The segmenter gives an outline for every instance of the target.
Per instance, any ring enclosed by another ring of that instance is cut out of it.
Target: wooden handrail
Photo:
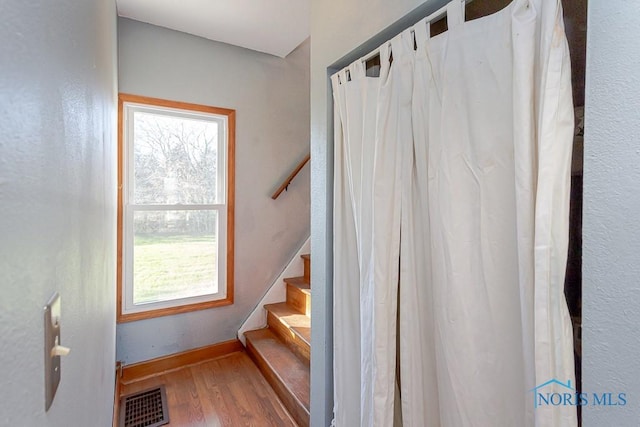
[[[278,189],[274,192],[272,196],[271,196],[273,200],[277,199],[282,192],[286,190],[291,182],[300,171],[306,164],[310,159],[310,154],[307,154],[306,156],[297,166],[292,172],[283,182]]]

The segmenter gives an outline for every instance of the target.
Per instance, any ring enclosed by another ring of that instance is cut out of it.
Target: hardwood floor
[[[170,426],[179,427],[256,426],[297,426],[258,369],[245,352],[241,351],[216,359],[185,367],[149,378],[122,385],[122,395],[138,392],[161,384],[165,384],[169,410]]]

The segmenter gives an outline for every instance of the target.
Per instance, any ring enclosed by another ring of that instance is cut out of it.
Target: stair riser
[[[311,279],[311,260],[307,258],[303,258],[304,264],[304,276],[308,283],[310,283]]]
[[[267,324],[280,339],[287,344],[288,347],[308,365],[310,365],[310,346],[285,325],[272,313],[268,311],[267,314]]]
[[[250,340],[247,340],[247,351],[249,355],[256,364],[266,379],[296,422],[303,427],[308,427],[310,415],[308,410],[304,406],[291,392],[262,356],[255,348]]]
[[[291,285],[287,283],[286,292],[286,302],[295,309],[304,314],[310,317],[311,313],[311,296],[300,289],[296,286]]]

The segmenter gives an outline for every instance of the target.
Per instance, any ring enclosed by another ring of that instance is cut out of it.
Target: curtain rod
[[[447,15],[447,9],[449,4],[448,3],[443,6],[432,13],[425,18],[421,19],[419,22],[425,21],[428,23],[438,20]],[[377,48],[365,56],[360,60],[364,63],[378,56],[380,52],[380,48]],[[464,4],[469,3],[474,0],[457,0]],[[414,32],[413,27],[411,30],[412,34]],[[387,44],[391,43],[388,40]]]

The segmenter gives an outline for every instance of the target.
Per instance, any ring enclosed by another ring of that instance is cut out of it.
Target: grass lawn
[[[199,295],[210,293],[217,291],[216,257],[216,244],[214,236],[156,235],[136,235],[134,242],[134,303],[138,304]]]

